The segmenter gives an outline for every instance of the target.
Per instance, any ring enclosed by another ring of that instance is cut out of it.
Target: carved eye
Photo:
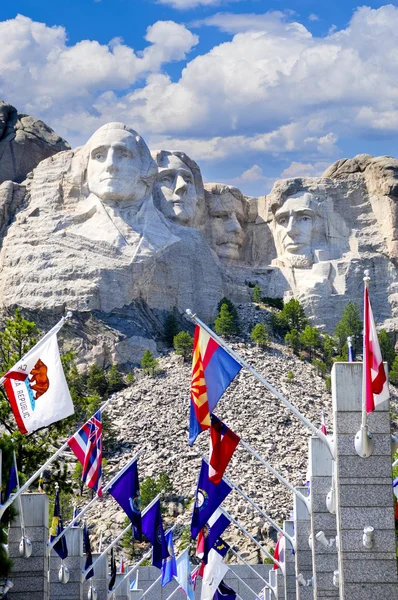
[[[94,157],[96,160],[100,160],[103,159],[104,156],[103,153],[99,152],[96,152]]]
[[[169,184],[172,183],[172,178],[173,177],[165,175],[167,176],[165,176],[160,178],[161,183]]]
[[[305,215],[300,218],[301,223],[302,222],[311,222],[312,220],[311,216]]]
[[[278,219],[278,224],[284,226],[286,226],[288,222],[287,218],[281,217],[283,218]]]
[[[193,182],[191,177],[189,176],[184,176],[184,179],[185,183],[190,184],[194,183]]]

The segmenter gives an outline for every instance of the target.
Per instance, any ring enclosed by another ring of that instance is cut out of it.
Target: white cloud
[[[255,164],[250,168],[243,172],[240,177],[240,180],[244,182],[247,181],[251,182],[260,180],[265,179],[264,173],[262,168]]]
[[[26,17],[19,15],[14,19],[0,23],[0,44],[2,48],[0,55],[0,96],[14,103],[21,109],[26,106],[34,112],[47,113],[58,116],[75,102],[74,108],[84,107],[89,110],[94,97],[101,91],[127,89],[141,77],[148,73],[159,71],[163,64],[184,59],[193,46],[197,45],[198,37],[190,32],[185,26],[171,21],[157,22],[147,29],[146,39],[149,45],[140,53],[136,53],[119,38],[115,38],[106,46],[95,41],[84,40],[71,46],[67,44],[67,36],[64,27],[48,27],[43,23],[37,23]]]
[[[309,163],[303,163],[296,161],[292,161],[290,165],[285,169],[281,172],[280,178],[311,177],[320,177],[330,163],[321,161],[313,164]]]
[[[311,13],[308,18],[310,22],[311,21],[319,21],[319,16],[315,15],[317,14]]]
[[[121,120],[133,126],[154,146],[185,151],[200,161],[223,160],[250,154],[245,163],[265,169],[259,158],[269,155],[308,166],[337,158],[337,145],[345,137],[363,136],[371,132],[390,134],[398,129],[398,63],[396,59],[396,32],[398,28],[398,8],[390,5],[375,10],[367,7],[358,8],[346,29],[333,31],[324,37],[314,37],[294,15],[275,11],[259,15],[220,13],[201,21],[201,25],[216,27],[229,34],[231,38],[189,61],[186,55],[199,40],[186,26],[170,21],[155,23],[147,29],[145,50],[137,52],[118,38],[105,45],[90,39],[68,46],[66,30],[61,27],[50,27],[21,16],[0,24],[0,95],[23,111],[40,117],[73,144],[84,142],[95,128],[108,121]],[[185,61],[180,77],[173,81],[164,69],[170,61]],[[192,1],[169,0],[186,6]]]

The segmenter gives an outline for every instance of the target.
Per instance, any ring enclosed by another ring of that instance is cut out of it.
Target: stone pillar
[[[368,417],[369,431],[373,434],[374,448],[373,455],[365,459],[357,455],[354,445],[355,436],[361,425],[362,363],[335,363],[332,370],[332,383],[334,426],[334,435],[336,442],[336,497],[340,592],[340,598],[346,600],[384,600],[398,598],[398,588],[392,483],[390,418],[388,401],[379,406]],[[374,528],[374,546],[370,549],[363,547],[363,529],[370,526]]]
[[[56,552],[52,549],[50,559],[50,600],[69,600],[73,597],[73,600],[83,600],[83,584],[81,571],[84,565],[83,552],[83,530],[79,527],[71,527],[65,534],[68,551],[68,556],[64,561],[64,565],[68,568],[70,575],[68,583],[64,584],[59,581],[58,576],[59,570],[61,566],[61,560]]]
[[[108,569],[107,554],[94,566],[94,576],[84,583],[84,600],[86,600],[90,584],[97,590],[97,600],[107,600],[108,592]],[[92,553],[93,563],[99,557],[99,553]]]
[[[314,596],[317,600],[323,598],[339,598],[339,589],[333,585],[333,572],[338,569],[338,558],[335,540],[337,532],[336,523],[336,516],[328,511],[326,504],[326,497],[332,486],[332,477],[333,461],[329,450],[319,438],[313,437],[309,439],[309,462],[311,502],[312,510],[311,519],[312,551],[312,559],[314,582]],[[327,541],[333,540],[331,547],[325,547],[315,537],[320,530],[324,532]]]
[[[21,558],[19,554],[19,545],[21,538],[20,519],[18,515],[9,528],[8,546],[10,557],[14,560],[10,579],[14,585],[8,593],[7,597],[11,600],[49,600],[48,569],[48,559],[46,555],[46,544],[49,533],[49,502],[46,494],[38,493],[31,494],[21,494],[22,507],[25,524],[26,535],[32,543],[32,554],[30,558]],[[13,504],[18,509],[18,502]]]
[[[310,516],[307,507],[301,499],[294,495],[294,524],[296,544],[295,563],[296,576],[301,573],[306,581],[312,578],[312,553],[309,546],[309,537],[311,530]],[[296,596],[297,600],[308,600],[313,598],[313,587],[302,586],[296,580]],[[305,497],[308,491],[306,487],[299,487],[298,489]]]
[[[126,573],[120,573],[122,574],[117,574],[116,577],[115,587],[119,585],[120,581],[124,578],[124,580],[121,584],[117,589],[115,595],[116,600],[130,600],[129,589],[129,577],[125,577]]]
[[[285,537],[285,546],[284,579],[285,596],[285,600],[296,600],[296,588],[295,565],[295,556],[292,552],[293,548],[289,541]],[[294,538],[294,525],[293,521],[284,521],[283,529],[290,537]]]
[[[272,587],[274,591],[275,596],[274,596],[276,600],[285,600],[284,582],[284,578],[282,573],[280,569],[274,570],[272,569],[269,573],[269,582]]]

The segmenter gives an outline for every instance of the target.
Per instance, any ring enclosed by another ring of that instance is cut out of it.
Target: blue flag
[[[162,569],[162,576],[161,585],[164,586],[168,584],[177,574],[177,568],[174,550],[173,541],[173,534],[171,530],[165,535],[169,556],[163,560]]]
[[[109,489],[109,492],[124,510],[132,524],[132,530],[133,536],[136,540],[141,541],[142,528],[142,524],[140,504],[140,493],[137,464],[135,460],[118,478]]]
[[[210,482],[209,477],[209,466],[203,459],[196,492],[195,501],[192,517],[191,526],[191,535],[194,540],[200,531],[230,492],[232,488],[223,480],[217,485]]]
[[[192,581],[190,563],[189,556],[189,552],[188,548],[183,551],[177,559],[177,572],[176,579],[179,585],[187,596],[188,600],[195,600],[195,594]]]
[[[160,501],[158,499],[149,510],[143,515],[142,522],[142,531],[151,543],[152,545],[152,564],[161,570],[162,565],[162,561],[168,557],[168,549],[163,528],[160,505]]]
[[[6,489],[4,502],[5,501],[9,498],[9,497],[18,484],[17,479],[17,474],[15,465],[14,460],[10,470],[9,478]]]
[[[198,548],[203,554],[202,560],[206,565],[208,561],[208,553],[220,536],[230,524],[230,520],[218,508],[210,518],[204,528],[199,533],[197,545],[197,554],[199,557]]]
[[[63,527],[62,518],[60,512],[60,507],[59,492],[57,488],[55,499],[53,517],[50,532],[50,543],[63,532]],[[61,559],[65,559],[68,555],[68,551],[65,536],[62,536],[54,546],[53,549],[58,554]]]
[[[91,546],[87,527],[86,522],[84,522],[83,533],[83,541],[84,551],[86,556],[86,560],[84,570],[86,570],[93,564]],[[90,570],[86,575],[84,580],[87,580],[94,576],[94,570],[90,568]]]
[[[220,538],[219,537],[213,545],[214,550],[224,558],[229,550],[230,546]]]
[[[213,598],[213,600],[221,600],[225,598],[229,598],[231,600],[236,600],[236,592],[222,581],[221,581],[215,594]]]

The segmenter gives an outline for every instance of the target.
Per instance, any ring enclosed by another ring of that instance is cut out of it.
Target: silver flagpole
[[[262,551],[276,566],[282,570],[282,566],[280,562],[273,557],[245,528],[233,517],[224,509],[220,507],[221,512],[232,522]]]
[[[335,458],[335,454],[333,442],[319,429],[310,421],[262,376],[248,363],[231,348],[189,309],[188,308],[185,312],[194,322],[202,327],[213,339],[217,341],[222,348],[236,360],[239,364],[250,372],[275,396],[309,429],[327,446],[333,458]]]
[[[95,565],[108,551],[110,549],[115,545],[132,526],[131,521],[127,526],[105,549],[97,558],[92,565],[85,570],[81,570],[84,577]],[[156,501],[160,499],[160,494],[158,494],[151,502],[142,512],[142,517],[156,502]]]
[[[245,585],[254,595],[257,599],[258,595],[243,579],[228,565],[227,565],[229,569],[239,581]]]
[[[79,520],[96,501],[101,498],[97,494],[70,522],[63,530],[51,543],[47,541],[47,551],[50,552],[53,547],[62,536],[72,527],[75,522]],[[138,458],[143,451],[142,448],[121,471],[116,475],[113,478],[103,489],[103,493],[107,492],[116,480],[119,479],[132,463],[138,459]]]
[[[120,580],[118,584],[112,591],[116,591],[118,588],[126,578],[127,577],[138,567],[139,567],[142,562],[151,555],[152,551],[152,550],[153,549],[149,550],[137,564],[132,566],[130,572],[130,567],[128,567],[129,569],[125,576]],[[176,525],[175,523],[170,529],[165,532],[165,536],[166,535],[175,529]],[[158,579],[155,581],[158,581],[159,577]],[[137,576],[138,578],[138,573]]]
[[[277,524],[268,514],[264,511],[238,486],[233,482],[225,475],[221,478],[229,485],[234,489],[252,505],[272,526],[283,536],[288,539],[294,550],[296,549],[295,544],[295,540],[281,528]],[[200,453],[201,458],[209,465],[209,460]]]
[[[231,547],[228,549],[240,560],[263,581],[264,585],[270,589],[274,594],[275,596],[275,593],[271,585],[254,569],[252,565],[251,565],[237,552]]]
[[[28,480],[23,485],[16,493],[3,504],[0,504],[0,518],[4,512],[14,501],[22,493],[40,476],[40,473],[46,469],[65,449],[69,448],[68,443],[69,442],[65,442]],[[113,394],[100,408],[99,411],[102,413],[107,407],[115,398],[117,394]],[[90,418],[94,417],[97,411]],[[87,421],[91,419],[87,419]]]

